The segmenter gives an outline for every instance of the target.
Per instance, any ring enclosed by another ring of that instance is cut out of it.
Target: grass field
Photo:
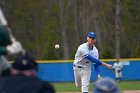
[[[56,90],[56,92],[80,92],[80,89],[75,87],[75,86],[74,82],[64,82],[66,83],[62,82],[64,83],[52,83],[54,86]],[[119,88],[121,91],[126,90],[140,90],[140,81],[123,81],[119,83],[118,84]],[[93,86],[91,82],[89,90],[92,91],[92,88]]]

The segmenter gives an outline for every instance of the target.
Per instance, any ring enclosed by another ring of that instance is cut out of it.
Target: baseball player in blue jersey
[[[81,87],[81,89],[82,93],[88,93],[89,83],[90,85],[91,69],[91,64],[93,63],[95,67],[95,69],[98,79],[100,79],[101,78],[99,70],[99,65],[105,66],[106,67],[110,69],[112,69],[112,65],[102,62],[99,59],[98,61],[99,55],[98,51],[94,44],[96,41],[96,33],[94,32],[89,32],[87,36],[87,42],[82,44],[79,46],[75,55],[75,59],[73,65],[74,74],[75,80],[75,84],[77,87]]]

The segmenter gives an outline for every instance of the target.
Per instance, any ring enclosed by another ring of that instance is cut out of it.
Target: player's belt
[[[75,67],[79,68],[83,68],[85,67],[73,65]]]

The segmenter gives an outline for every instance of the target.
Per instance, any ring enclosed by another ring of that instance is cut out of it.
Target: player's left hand
[[[109,64],[107,64],[107,68],[111,69],[112,71],[113,67],[113,66]]]

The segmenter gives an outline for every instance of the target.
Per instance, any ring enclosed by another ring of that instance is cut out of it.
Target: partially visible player
[[[10,37],[8,30],[5,26],[0,26],[0,76],[3,76],[11,74],[10,73],[10,64],[8,64],[8,62],[6,58],[6,55],[10,54],[10,55],[18,53],[22,51],[23,49],[21,45],[18,41],[15,41],[14,37]]]
[[[87,36],[87,42],[82,44],[79,46],[75,55],[75,59],[73,65],[74,74],[75,78],[75,83],[77,87],[81,87],[81,89],[82,93],[88,93],[89,83],[90,85],[91,69],[91,64],[93,63],[95,67],[95,69],[98,79],[100,79],[101,78],[99,70],[99,66],[101,65],[106,67],[110,69],[112,69],[112,65],[102,62],[99,59],[98,61],[99,55],[98,51],[94,44],[96,41],[96,33],[94,32],[89,32]]]
[[[121,93],[116,82],[111,78],[107,77],[104,77],[98,81],[94,84],[93,93]]]
[[[0,8],[0,76],[4,76],[9,74],[9,70],[10,66],[7,62],[7,60],[5,56],[8,54],[12,55],[15,54],[16,54],[23,51],[23,49],[20,43],[17,41],[15,39],[12,35],[9,28],[8,29],[8,24],[5,17],[4,17],[1,7]]]
[[[115,71],[115,75],[117,83],[118,82],[120,82],[122,78],[122,70],[123,66],[121,62],[120,63],[118,58],[117,61],[113,64],[113,68]]]

